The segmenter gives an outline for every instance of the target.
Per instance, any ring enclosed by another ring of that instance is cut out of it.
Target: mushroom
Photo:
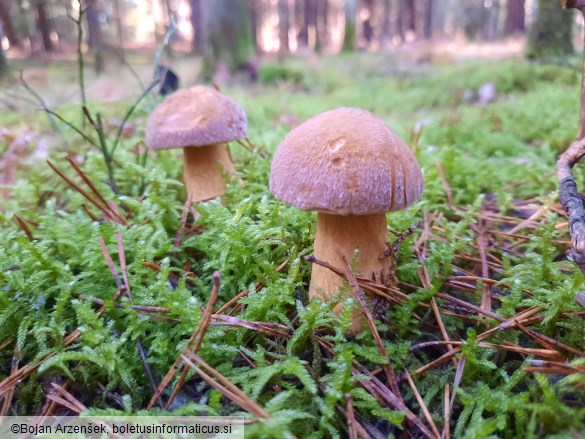
[[[153,150],[182,147],[184,152],[184,178],[189,198],[193,202],[203,201],[225,194],[226,188],[219,164],[229,173],[235,172],[229,153],[226,147],[225,142],[247,137],[247,121],[245,112],[237,103],[214,89],[203,86],[197,86],[180,90],[168,96],[157,106],[148,119],[146,129],[146,143]]]
[[[394,279],[394,262],[391,257],[379,258],[385,250],[388,235],[386,213],[406,208],[421,197],[423,188],[422,173],[414,155],[405,143],[383,122],[368,111],[352,108],[339,108],[313,117],[289,132],[279,146],[273,158],[270,179],[270,189],[275,197],[286,203],[306,211],[317,211],[317,227],[314,245],[314,257],[342,268],[342,256],[351,261],[355,249],[359,249],[358,269],[361,277]],[[342,278],[323,266],[313,264],[309,293],[310,300],[319,297],[329,299],[343,283]],[[354,314],[354,329],[359,326],[359,317]],[[342,309],[340,304],[334,309],[338,312]]]

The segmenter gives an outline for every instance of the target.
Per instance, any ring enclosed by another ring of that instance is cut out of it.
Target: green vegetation
[[[534,59],[561,59],[573,53],[572,33],[572,27],[574,19],[572,10],[563,10],[558,7],[558,4],[545,0],[539,0],[538,5],[539,11],[536,20],[529,33],[526,53],[529,58]]]
[[[258,74],[258,78],[261,83],[265,85],[274,85],[280,82],[285,82],[300,83],[303,79],[303,74],[301,71],[293,69],[280,63],[264,62],[266,63],[261,64]]]
[[[154,393],[144,366],[148,366],[157,385],[181,353],[201,319],[213,285],[213,272],[219,271],[221,284],[214,312],[245,289],[236,309],[229,327],[217,317],[207,329],[198,355],[261,406],[270,417],[246,428],[248,437],[347,437],[346,395],[351,395],[358,423],[386,437],[407,428],[404,411],[396,410],[359,383],[373,383],[367,372],[381,368],[385,361],[367,327],[353,339],[344,335],[351,319],[351,287],[339,292],[347,304],[341,318],[331,312],[333,304],[307,303],[306,293],[311,266],[302,256],[311,254],[316,217],[276,201],[267,189],[271,155],[291,125],[327,109],[348,105],[372,110],[406,140],[416,123],[424,126],[420,140],[411,142],[425,174],[424,198],[408,210],[387,215],[389,228],[399,233],[418,223],[417,230],[400,245],[397,276],[411,300],[381,308],[377,324],[407,407],[429,428],[413,391],[403,377],[408,369],[438,430],[444,426],[446,384],[454,397],[450,419],[452,437],[566,437],[585,430],[585,362],[579,353],[585,351],[583,309],[574,297],[585,288],[583,275],[567,260],[568,236],[555,191],[554,163],[557,155],[571,140],[577,127],[579,72],[570,67],[530,64],[520,61],[492,63],[481,62],[412,71],[387,56],[352,54],[306,63],[296,58],[285,64],[283,72],[303,71],[302,88],[293,82],[264,80],[262,85],[224,90],[240,102],[248,114],[251,140],[259,150],[252,153],[232,144],[238,174],[230,183],[224,200],[199,204],[197,221],[189,211],[182,228],[185,195],[177,151],[143,154],[143,129],[121,142],[110,161],[119,193],[115,195],[107,184],[110,176],[101,151],[64,127],[69,145],[52,152],[51,161],[81,187],[89,191],[63,156],[71,153],[97,189],[126,219],[128,225],[109,219],[43,163],[23,164],[10,199],[0,199],[0,400],[14,390],[9,413],[38,414],[53,383],[69,383],[68,391],[92,411],[111,414],[143,411]],[[242,413],[243,409],[190,372],[171,408],[181,415]],[[448,352],[430,304],[436,300],[446,332],[455,344],[457,366],[448,360],[425,371],[414,372]],[[467,97],[488,81],[496,84],[496,102],[481,107]],[[479,315],[464,304],[480,305],[484,292],[491,292],[493,317]],[[139,128],[155,102],[145,99],[132,118]],[[503,321],[528,310],[520,328],[512,324],[493,330]],[[9,377],[36,363],[40,367],[10,386]],[[567,363],[572,373],[561,374],[550,362]],[[165,402],[178,381],[178,374],[162,395]],[[117,269],[117,281],[105,260],[108,253]],[[578,187],[585,185],[583,171],[576,169]],[[66,337],[78,329],[80,335],[71,343]],[[39,114],[39,127],[46,129],[47,121]],[[68,110],[74,122],[80,110]],[[375,376],[385,383],[384,371]],[[271,322],[261,329],[256,322]],[[28,225],[18,224],[15,214]]]

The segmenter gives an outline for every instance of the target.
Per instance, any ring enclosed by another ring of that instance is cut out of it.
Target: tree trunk
[[[317,4],[317,0],[304,0],[304,33],[306,33],[308,46],[312,48],[312,49],[316,49],[319,44],[318,40],[317,25],[317,17],[318,11]],[[313,39],[310,39],[312,35]]]
[[[396,15],[396,28],[397,32],[396,32],[399,36],[400,37],[400,41],[403,42],[405,38],[405,27],[404,12],[405,6],[404,4],[405,0],[398,0],[398,9]]]
[[[494,2],[491,8],[489,8],[487,16],[487,20],[484,21],[484,41],[493,41],[497,39],[499,35],[499,28],[500,6],[500,2]]]
[[[8,75],[9,67],[7,59],[3,49],[1,45],[0,46],[0,78],[5,77]]]
[[[356,0],[344,0],[345,22],[345,30],[342,50],[346,52],[355,51],[356,24],[356,11],[357,9]]]
[[[94,54],[95,68],[96,73],[102,73],[104,66],[103,43],[102,31],[100,21],[100,16],[101,12],[97,0],[86,0],[86,17],[88,28],[88,45]]]
[[[246,68],[255,51],[250,13],[246,0],[215,0],[202,2],[204,21],[204,33],[205,43],[203,73],[204,79],[211,79],[217,66],[221,64],[227,65],[230,70]]]
[[[289,29],[290,25],[288,0],[279,0],[278,5],[279,27],[280,53],[288,53],[290,48],[289,39]]]
[[[67,1],[67,2],[62,1],[58,2],[53,1],[49,3],[51,7],[51,22],[53,31],[57,34],[57,38],[60,44],[63,42],[71,44],[75,44],[77,40],[77,29],[75,23],[68,17],[73,16],[77,16],[77,11],[72,8],[72,2]],[[19,22],[18,28],[25,27]]]
[[[297,47],[306,47],[308,44],[308,36],[306,32],[306,27],[304,21],[304,0],[295,0],[294,5],[295,24],[295,28],[297,33]]]
[[[489,21],[489,13],[488,9],[484,7],[482,3],[469,2],[467,3],[462,3],[462,5],[456,12],[456,18],[464,32],[466,37],[470,40],[476,40],[482,37],[484,33],[485,24]]]
[[[391,23],[392,5],[392,0],[384,0],[383,18],[382,27],[382,32],[381,39],[383,48],[387,44],[392,41],[392,27]]]
[[[433,28],[434,0],[427,0],[427,6],[424,17],[424,37],[427,39],[431,39],[433,34]]]
[[[329,4],[329,0],[321,0],[317,1],[316,8],[316,27],[315,32],[316,40],[315,49],[317,53],[321,53],[328,43],[329,40],[328,35],[328,26]]]
[[[120,0],[113,0],[114,11],[116,28],[117,32],[118,41],[120,52],[120,57],[123,61],[125,58],[124,46],[125,44],[125,36],[123,26],[124,16],[124,12],[120,3]]]
[[[202,25],[201,4],[201,0],[190,0],[191,11],[190,20],[192,27],[193,32],[192,47],[192,51],[197,52],[202,51]]]
[[[45,51],[50,52],[54,50],[53,43],[51,39],[51,24],[47,14],[46,3],[44,0],[38,2],[36,6],[38,23],[38,27],[42,37],[43,45]]]
[[[523,33],[525,29],[525,0],[508,0],[507,2],[506,15],[504,29],[505,35],[508,36],[519,33]]]
[[[248,6],[250,14],[250,22],[252,33],[252,38],[253,42],[254,52],[259,52],[259,43],[258,45],[259,38],[258,31],[258,27],[260,16],[259,9],[258,0],[248,0]]]
[[[21,42],[15,29],[10,12],[10,2],[6,0],[0,0],[0,22],[3,31],[8,40],[11,47],[21,47]]]
[[[367,11],[367,17],[364,21],[362,26],[362,30],[363,36],[366,42],[366,48],[370,45],[373,39],[374,34],[373,33],[373,26],[372,24],[374,12],[374,4],[373,0],[363,0],[364,7]]]
[[[532,59],[546,59],[562,57],[573,53],[572,34],[573,15],[572,11],[566,11],[561,9],[560,5],[556,1],[544,0],[539,0],[537,17],[530,32],[527,47],[527,56]]]
[[[416,30],[416,7],[415,0],[407,0],[405,3],[405,8],[404,10],[405,18],[402,20],[406,27],[406,32],[410,33],[415,36]]]

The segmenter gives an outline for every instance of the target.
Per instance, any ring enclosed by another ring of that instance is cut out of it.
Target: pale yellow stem
[[[351,263],[355,248],[359,249],[358,272],[359,276],[369,278],[375,275],[376,279],[380,280],[381,276],[392,279],[394,275],[394,262],[391,256],[382,259],[378,258],[385,250],[388,236],[386,218],[384,213],[358,216],[353,215],[345,216],[318,213],[316,235],[314,245],[314,257],[341,269],[343,268],[342,255]],[[310,299],[320,298],[326,300],[336,293],[345,280],[328,269],[313,263],[309,294]],[[358,310],[354,315],[354,323],[352,327],[352,332],[357,331],[360,326],[362,313]],[[335,308],[335,312],[340,312],[342,308],[341,304]]]
[[[222,175],[223,170],[229,173],[235,172],[227,147],[222,143],[208,145],[203,147],[184,147],[184,180],[188,195],[192,202],[196,202],[208,200],[224,194],[226,190],[226,185]]]

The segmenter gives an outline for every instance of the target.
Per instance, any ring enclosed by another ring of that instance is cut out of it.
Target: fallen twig
[[[585,211],[582,194],[578,193],[576,183],[571,168],[585,156],[585,61],[584,59],[584,69],[582,73],[582,85],[580,103],[580,110],[579,125],[576,139],[559,158],[556,165],[556,172],[559,183],[559,199],[569,218],[568,223],[572,244],[571,253],[574,261],[581,271],[585,273]],[[585,2],[582,0],[561,0],[561,4],[563,8],[580,10],[585,18]]]

